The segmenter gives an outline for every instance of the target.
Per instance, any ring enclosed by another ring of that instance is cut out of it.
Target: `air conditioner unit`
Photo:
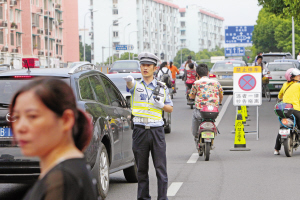
[[[45,29],[45,34],[48,35],[48,31],[49,33],[50,36],[51,34],[51,32],[49,31],[47,30],[49,29]]]
[[[7,27],[7,22],[6,21],[2,21],[1,27]]]
[[[0,0],[0,4],[2,3],[6,3],[5,2],[4,0]]]
[[[17,5],[17,1],[15,0],[10,0],[10,6],[14,6]]]
[[[45,11],[45,13],[44,11],[45,15],[50,15],[50,11]]]
[[[3,52],[7,52],[8,51],[8,47],[3,46],[1,51]]]
[[[44,55],[44,51],[38,51],[38,55]]]
[[[12,53],[18,53],[18,49],[12,49]]]
[[[117,8],[117,5],[115,4],[113,4],[113,8]]]

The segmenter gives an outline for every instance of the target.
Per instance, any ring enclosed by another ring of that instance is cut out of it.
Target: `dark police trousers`
[[[167,196],[168,180],[167,172],[166,167],[166,148],[164,128],[162,127],[147,129],[135,126],[133,130],[133,136],[132,134],[133,142],[132,147],[135,159],[138,169],[138,200],[149,200],[152,198],[149,194],[149,178],[148,174],[149,168],[149,154],[151,151],[151,154],[156,172],[158,189],[158,200],[168,200]]]

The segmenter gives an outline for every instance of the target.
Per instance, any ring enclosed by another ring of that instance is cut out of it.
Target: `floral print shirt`
[[[215,80],[209,78],[205,76],[206,77],[203,77],[199,80],[194,82],[190,94],[192,94],[196,96],[195,99],[195,104],[197,109],[202,109],[205,105],[209,105],[218,106],[219,104],[219,96],[222,91],[223,94],[223,90],[219,82]]]

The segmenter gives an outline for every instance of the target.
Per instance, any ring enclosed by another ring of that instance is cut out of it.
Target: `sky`
[[[259,1],[255,0],[173,0],[173,4],[174,3],[181,7],[186,7],[186,5],[196,4],[200,6],[205,10],[211,12],[220,16],[225,19],[224,26],[232,26],[239,25],[237,26],[246,25],[255,25],[259,11],[261,7],[257,5]],[[86,0],[78,0],[79,5],[79,28],[83,30],[84,24],[84,16],[90,7],[89,5],[90,1]],[[90,28],[89,18],[87,15],[86,20],[86,28]],[[90,43],[89,40],[85,42]],[[133,1],[129,0],[127,1]],[[96,23],[96,19],[95,20]]]

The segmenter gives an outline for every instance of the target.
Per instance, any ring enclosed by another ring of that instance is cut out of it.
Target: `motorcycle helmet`
[[[295,68],[291,68],[286,71],[285,77],[287,81],[291,81],[291,78],[294,76],[300,75],[300,70],[299,70]]]

